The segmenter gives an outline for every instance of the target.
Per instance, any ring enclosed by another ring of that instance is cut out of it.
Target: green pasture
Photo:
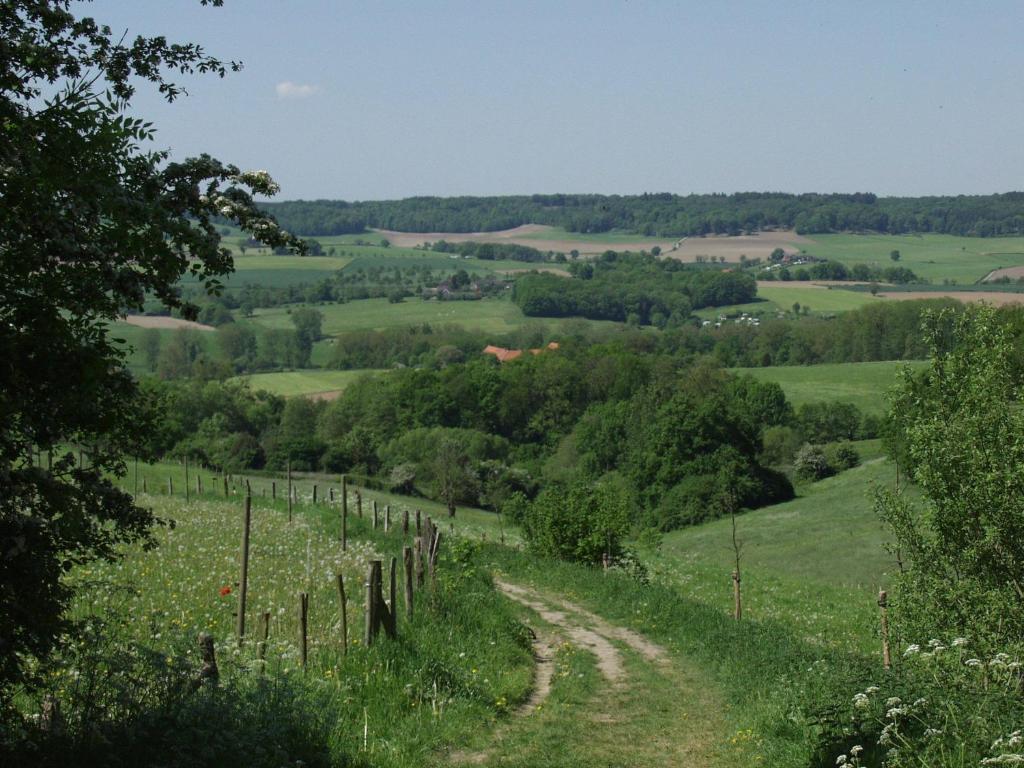
[[[561,328],[568,322],[584,322],[593,327],[612,328],[622,325],[609,321],[583,321],[573,318],[566,319],[528,318],[509,300],[501,298],[487,298],[476,301],[442,301],[413,298],[393,305],[386,299],[371,299],[338,304],[320,305],[315,308],[323,313],[323,334],[334,335],[351,331],[372,330],[428,324],[435,325],[456,324],[490,333],[508,333],[529,324]],[[287,307],[259,309],[251,320],[267,328],[293,328]]]
[[[753,620],[780,622],[800,637],[821,645],[873,653],[877,636],[877,590],[888,585],[896,564],[884,547],[889,537],[873,510],[871,496],[873,488],[893,485],[896,467],[881,455],[879,440],[856,443],[864,464],[825,480],[798,487],[798,499],[738,515],[736,536],[741,544],[741,566],[745,616]],[[647,561],[658,577],[675,586],[683,595],[726,612],[732,609],[731,572],[735,568],[731,520],[723,519],[665,534],[658,550],[648,552]]]
[[[318,369],[251,374],[233,379],[247,382],[252,390],[261,390],[287,397],[307,395],[316,393],[342,391],[355,381],[365,375],[373,376],[382,373],[376,370],[348,370],[334,371]]]
[[[842,312],[857,309],[867,304],[884,300],[868,293],[849,291],[837,288],[788,282],[775,284],[758,284],[757,295],[783,310],[790,311],[794,303],[799,303],[803,307],[809,307],[811,312],[816,314]]]
[[[899,249],[901,257],[895,265],[907,267],[919,276],[940,284],[945,280],[955,281],[959,284],[969,284],[979,281],[994,269],[1024,265],[1024,237],[977,238],[935,234],[909,235],[827,234],[812,236],[814,242],[804,247],[808,254],[837,261],[850,266],[859,263],[885,268],[895,264],[890,258],[891,251]]]
[[[762,282],[758,283],[756,300],[748,303],[716,307],[707,307],[693,312],[700,319],[713,320],[722,315],[733,316],[744,312],[753,315],[772,315],[782,312],[791,312],[794,304],[798,303],[803,307],[808,307],[811,314],[834,314],[853,310],[874,302],[886,300],[864,291],[851,291],[838,286],[833,287],[797,282]]]
[[[886,393],[895,384],[898,371],[908,365],[917,371],[928,364],[923,361],[884,361],[810,365],[806,366],[779,366],[733,369],[734,373],[749,375],[761,381],[776,382],[781,386],[788,400],[796,407],[808,402],[833,401],[852,403],[866,413],[881,415],[887,408]]]

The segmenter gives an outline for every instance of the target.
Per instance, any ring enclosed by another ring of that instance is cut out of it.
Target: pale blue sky
[[[157,125],[159,144],[182,156],[205,151],[246,168],[267,168],[282,185],[281,199],[308,198],[380,199],[419,195],[593,192],[872,191],[882,195],[969,194],[1024,189],[1024,4],[1017,0],[958,2],[851,1],[775,2],[593,0],[550,2],[332,2],[328,0],[227,0],[224,9],[202,8],[197,0],[100,0],[75,8],[122,30],[202,43],[219,58],[244,60],[245,69],[222,80],[208,77],[189,82],[190,96],[166,107],[144,88],[136,104]]]

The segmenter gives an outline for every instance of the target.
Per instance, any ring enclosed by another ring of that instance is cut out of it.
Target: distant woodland
[[[1024,234],[1024,192],[974,196],[927,197],[879,197],[870,193],[836,194],[798,194],[753,192],[728,194],[680,195],[665,193],[619,196],[562,194],[488,197],[417,197],[391,201],[348,202],[337,200],[295,201],[263,204],[289,232],[307,236],[324,236],[364,232],[368,227],[413,232],[455,232],[496,231],[530,223],[551,225],[579,233],[600,233],[618,230],[650,236],[673,237],[725,234],[733,235],[773,228],[794,229],[801,233],[868,231],[893,234],[936,233],[981,237]]]

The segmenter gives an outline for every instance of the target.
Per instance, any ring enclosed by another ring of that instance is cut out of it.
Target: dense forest
[[[440,499],[500,509],[514,493],[530,497],[551,482],[579,478],[615,480],[636,502],[636,524],[668,528],[719,514],[709,503],[713,484],[726,481],[736,488],[738,503],[752,507],[792,497],[789,480],[761,464],[762,429],[776,425],[799,429],[799,422],[778,385],[729,375],[713,364],[681,365],[682,360],[611,345],[567,345],[556,353],[530,357],[505,366],[486,356],[436,369],[404,369],[358,381],[330,404],[301,398],[283,399],[250,390],[240,384],[187,380],[169,384],[150,379],[145,386],[161,415],[146,438],[149,455],[190,456],[196,461],[233,471],[261,468],[340,471],[398,491],[423,493]],[[615,431],[613,445],[593,432],[608,428]],[[827,438],[849,438],[848,427],[845,432]]]
[[[400,200],[351,202],[337,200],[295,201],[264,204],[285,229],[308,237],[364,232],[368,227],[413,232],[467,232],[500,230],[531,223],[557,226],[573,232],[598,233],[619,230],[652,236],[673,237],[725,234],[736,235],[768,228],[796,229],[800,233],[867,231],[896,234],[929,232],[981,237],[1024,233],[1024,192],[973,196],[881,197],[868,193],[840,194],[794,194],[762,192],[680,195],[665,193],[628,196],[576,194],[485,197],[417,197]]]
[[[756,282],[752,276],[731,270],[689,265],[673,260],[660,260],[653,255],[607,252],[592,262],[569,264],[571,279],[543,273],[533,273],[520,277],[513,287],[513,299],[527,316],[544,317],[581,317],[600,320],[626,321],[636,325],[681,325],[689,322],[692,309],[752,302],[756,293]]]

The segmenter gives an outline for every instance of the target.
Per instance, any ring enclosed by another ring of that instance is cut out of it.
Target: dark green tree
[[[146,411],[138,406],[137,386],[124,368],[124,353],[109,339],[106,327],[127,309],[140,310],[147,294],[193,318],[197,308],[178,296],[176,282],[187,273],[212,292],[233,262],[213,221],[229,220],[259,240],[282,247],[293,242],[253,202],[252,193],[272,195],[278,188],[265,172],[245,172],[207,156],[176,162],[147,146],[155,131],[130,109],[137,83],[149,83],[169,102],[183,93],[171,78],[196,73],[225,74],[239,65],[217,61],[196,44],[172,44],[162,37],[124,39],[90,18],[75,18],[70,0],[5,0],[0,6],[0,295],[0,495],[0,688],[31,681],[32,659],[45,657],[69,626],[65,611],[72,594],[65,577],[73,566],[99,558],[113,559],[124,542],[148,541],[154,517],[109,480],[125,471],[124,457],[148,430]],[[83,445],[86,464],[78,466],[68,446]],[[54,454],[52,467],[37,461],[38,451]]]

